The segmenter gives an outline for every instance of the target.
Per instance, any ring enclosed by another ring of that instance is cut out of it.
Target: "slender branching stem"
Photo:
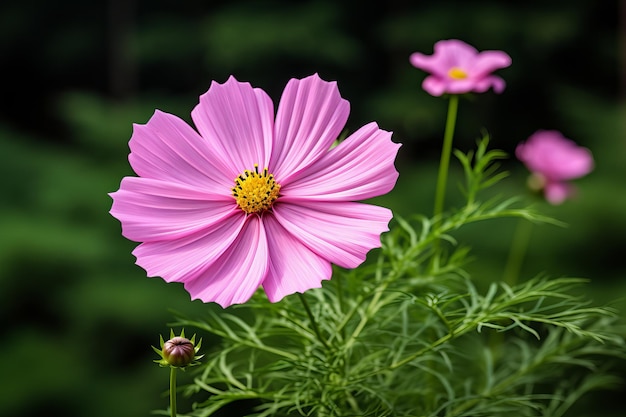
[[[510,286],[513,286],[517,283],[525,255],[529,244],[532,231],[532,223],[524,219],[520,219],[516,227],[504,272],[504,282]]]
[[[177,417],[177,406],[176,402],[177,398],[177,391],[176,384],[177,368],[170,365],[170,409],[171,417]]]
[[[343,314],[344,308],[343,291],[343,287],[342,278],[343,277],[339,276],[335,278],[334,277],[335,284],[336,282],[337,294],[337,298],[338,300],[340,313]],[[342,340],[345,339],[345,327],[343,327],[338,331],[340,331]]]
[[[457,115],[459,96],[457,95],[451,95],[449,101],[448,111],[444,133],[444,137],[441,155],[435,196],[434,215],[435,221],[439,221],[440,216],[443,211],[448,171],[449,171],[449,163],[451,155],[453,139]]]
[[[320,331],[314,316],[304,295],[300,293],[297,293],[310,320],[311,326],[319,341],[323,344],[326,349],[330,349],[328,345],[325,338],[323,338]]]
[[[461,335],[474,328],[476,324],[464,324],[455,329],[454,329],[445,335],[441,337],[429,345],[415,352],[400,360],[395,362],[387,367],[392,370],[400,367],[406,364],[445,343]]]

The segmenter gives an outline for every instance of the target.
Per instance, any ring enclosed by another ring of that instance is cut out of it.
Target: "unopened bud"
[[[170,333],[170,340],[164,341],[162,335],[160,338],[160,350],[153,346],[153,350],[162,358],[154,361],[161,366],[168,366],[182,368],[199,364],[198,360],[205,355],[198,355],[201,343],[201,339],[196,346],[195,339],[195,335],[190,339],[185,338],[184,329],[179,336],[175,336],[172,330]]]
[[[194,344],[189,339],[182,337],[174,337],[164,343],[162,350],[163,355],[163,359],[167,361],[170,365],[178,367],[184,367],[192,363],[195,356]]]

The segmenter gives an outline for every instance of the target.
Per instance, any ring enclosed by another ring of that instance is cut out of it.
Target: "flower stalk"
[[[200,365],[199,360],[205,355],[197,355],[201,345],[202,339],[196,345],[195,340],[195,334],[189,339],[185,338],[184,330],[182,330],[180,336],[175,336],[173,330],[170,330],[170,339],[166,341],[160,335],[160,349],[152,346],[153,350],[160,356],[160,359],[153,361],[163,367],[170,367],[169,391],[170,403],[170,413],[171,417],[177,417],[177,372],[179,368],[184,370],[189,366]]]
[[[450,97],[444,135],[436,188],[434,211],[434,217],[435,221],[438,221],[443,211],[448,171],[449,171],[449,163],[452,150],[452,145],[457,115],[459,96],[457,95],[451,95]]]
[[[177,417],[177,386],[176,388],[177,380],[177,367],[171,366],[170,369],[170,413],[171,417]]]
[[[530,240],[532,232],[532,223],[524,219],[520,219],[516,227],[510,250],[504,272],[504,282],[510,286],[514,286],[517,282]]]

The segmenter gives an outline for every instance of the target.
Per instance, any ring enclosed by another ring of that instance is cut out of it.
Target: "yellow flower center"
[[[452,67],[448,72],[448,74],[451,78],[459,80],[467,78],[468,74],[462,69],[457,67]]]
[[[269,174],[266,167],[260,174],[256,163],[253,171],[246,170],[235,179],[235,187],[232,189],[233,195],[236,199],[237,204],[246,214],[259,213],[270,209],[277,198],[280,190],[280,186],[275,180],[273,174]]]

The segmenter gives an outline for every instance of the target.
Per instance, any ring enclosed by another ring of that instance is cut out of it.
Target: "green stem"
[[[322,336],[316,321],[313,315],[308,303],[305,298],[303,294],[297,293],[302,303],[311,323],[311,327],[321,343],[322,343],[327,350],[329,347],[326,341]]]
[[[372,370],[363,376],[363,378],[371,377],[371,376],[385,372],[392,371],[405,365],[428,352],[435,349],[440,346],[476,328],[476,323],[466,323],[460,325],[457,329],[452,329],[446,334],[441,337],[434,342],[411,354],[400,360],[394,362],[387,366]]]
[[[474,326],[467,324],[461,326],[457,329],[454,329],[445,335],[441,337],[434,342],[418,351],[413,353],[401,360],[393,363],[388,367],[389,370],[393,370],[402,366],[421,356],[429,351],[433,350],[439,346],[465,333],[470,330]]]
[[[532,223],[524,219],[520,219],[517,225],[512,242],[511,247],[504,272],[504,282],[510,286],[516,285],[520,273],[523,262],[530,240],[532,229]]]
[[[436,190],[434,210],[434,216],[435,222],[438,222],[440,216],[443,211],[449,163],[451,155],[452,145],[456,121],[459,98],[459,95],[451,95],[450,98],[446,123],[445,127],[443,144],[439,168]]]
[[[337,288],[337,295],[339,307],[340,314],[344,315],[343,314],[344,307],[343,292],[342,278],[343,277],[339,276],[334,278]],[[338,330],[340,331],[341,340],[345,340],[345,326]]]
[[[176,393],[177,388],[176,387],[176,382],[177,368],[170,365],[170,407],[171,417],[176,417],[177,415]]]
[[[345,341],[344,345],[344,349],[348,351],[356,341],[361,332],[365,327],[367,323],[373,316],[378,310],[378,303],[386,287],[385,283],[376,289],[377,290],[361,318],[361,320],[353,332],[349,339]]]

